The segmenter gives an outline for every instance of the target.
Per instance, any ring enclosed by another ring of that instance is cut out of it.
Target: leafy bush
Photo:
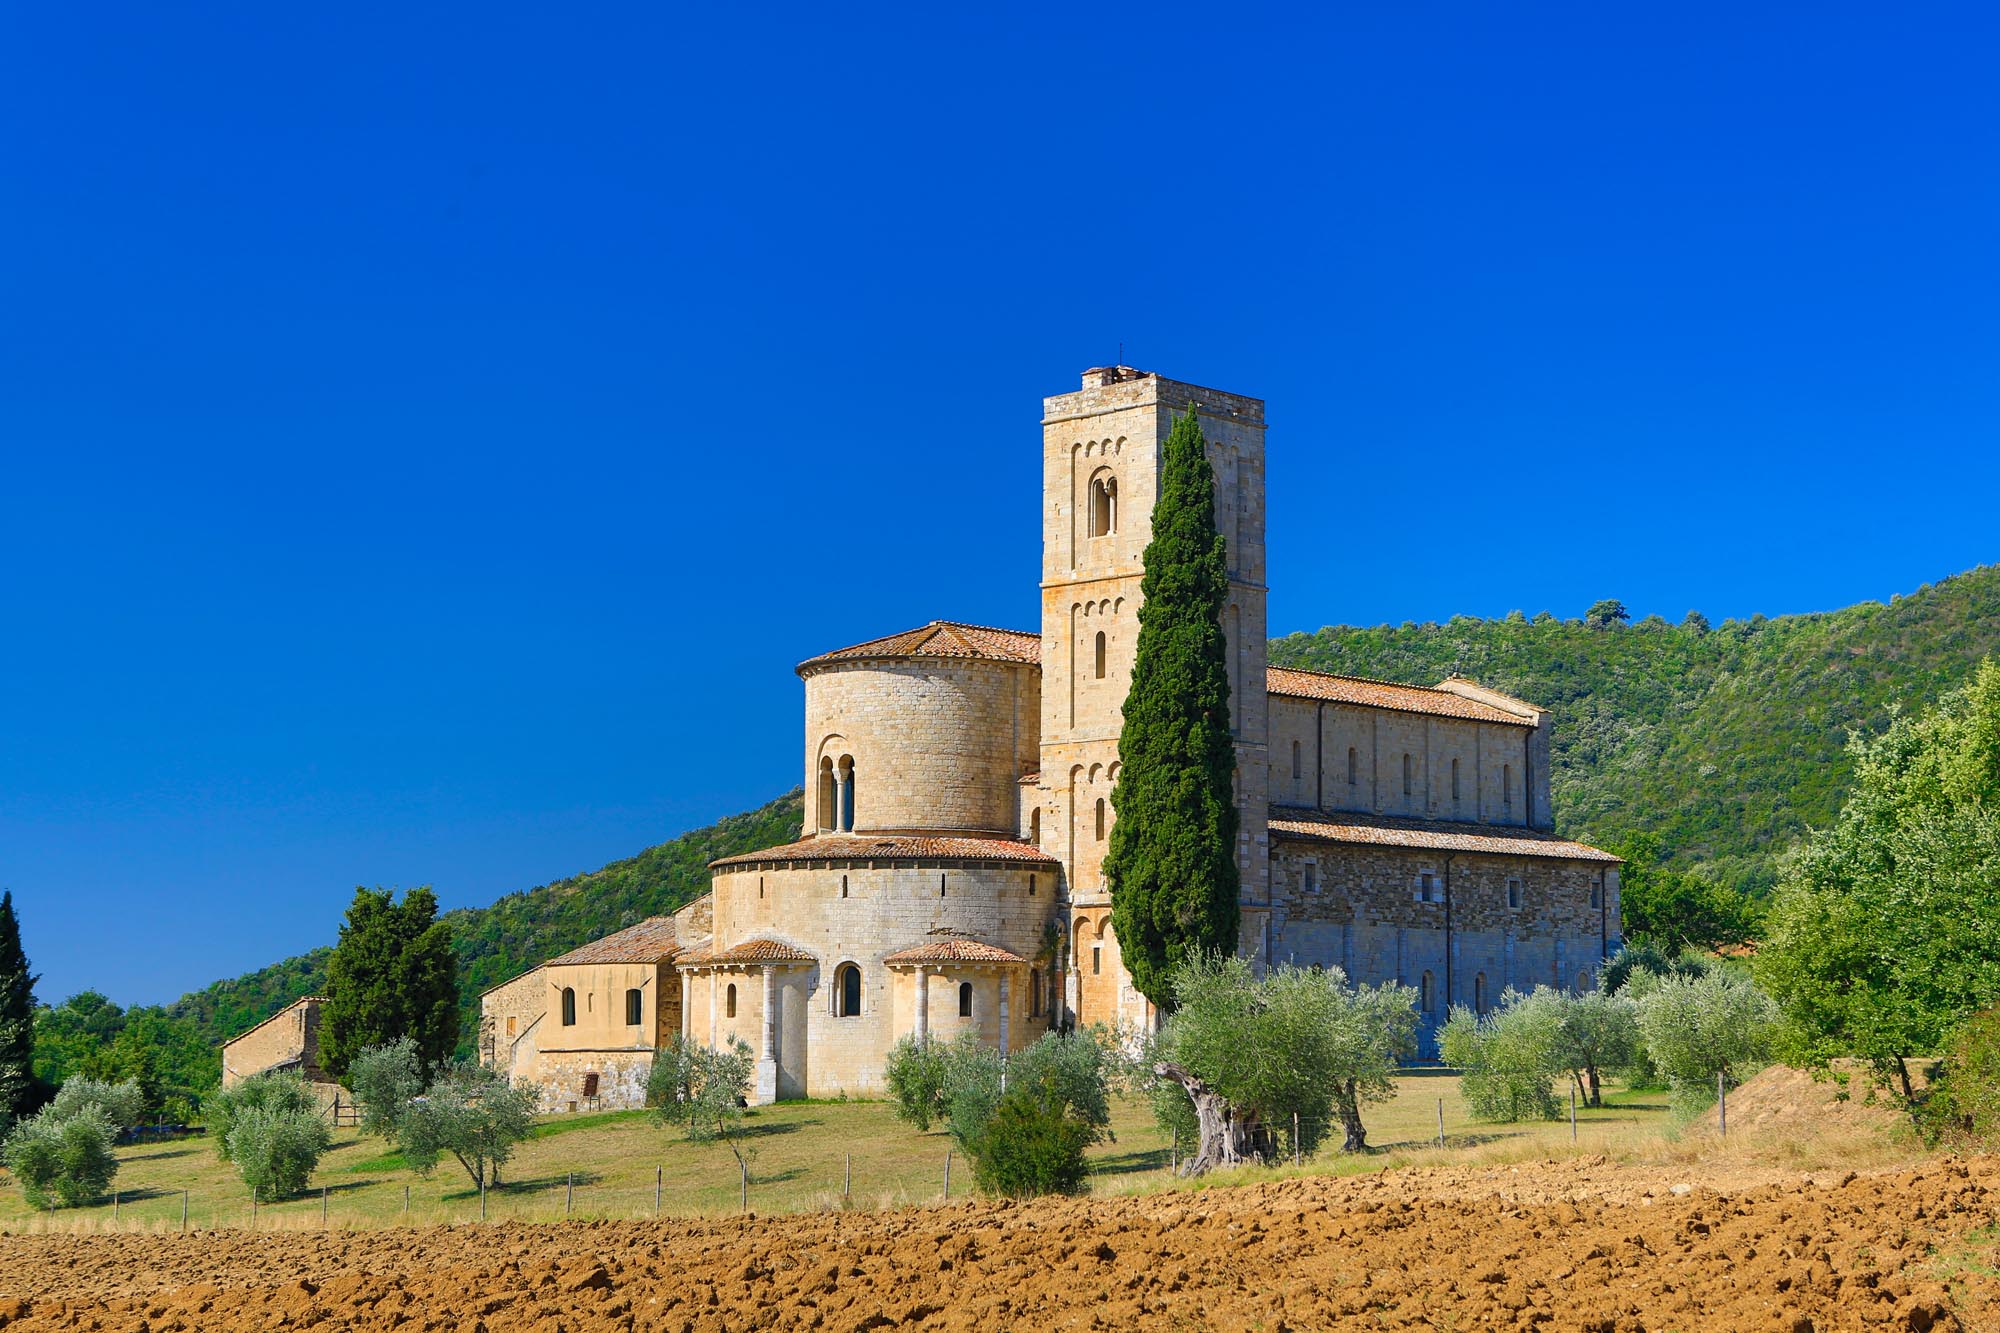
[[[657,1051],[648,1078],[647,1102],[656,1109],[663,1123],[682,1127],[690,1141],[703,1142],[726,1136],[739,1117],[749,1092],[754,1066],[754,1051],[738,1037],[719,1050],[684,1041],[677,1035]]]
[[[361,1129],[363,1133],[392,1137],[401,1117],[410,1105],[424,1091],[415,1039],[405,1036],[386,1044],[366,1048],[355,1056],[348,1069],[348,1085],[362,1110]]]
[[[393,1139],[405,1159],[418,1174],[428,1176],[447,1153],[459,1161],[475,1187],[499,1181],[499,1170],[511,1157],[513,1148],[530,1137],[539,1100],[538,1090],[530,1083],[515,1085],[505,1073],[466,1061],[443,1067],[423,1095],[413,1100],[398,1118]]]
[[[947,1122],[950,1133],[968,1155],[977,1158],[981,1138],[1007,1093],[1018,1087],[1036,1087],[1045,1102],[1086,1129],[1088,1144],[1109,1136],[1109,1084],[1119,1065],[1113,1037],[1100,1026],[1065,1034],[1051,1032],[1003,1059],[997,1048],[982,1044],[969,1032],[943,1048],[947,1094]]]
[[[49,1107],[59,1119],[70,1119],[88,1107],[96,1107],[116,1131],[127,1131],[145,1122],[146,1110],[144,1095],[136,1079],[115,1083],[82,1076],[73,1076],[63,1083]]]
[[[981,1192],[1016,1197],[1078,1193],[1088,1175],[1084,1149],[1097,1137],[1092,1127],[1073,1116],[1045,1084],[1022,1084],[1011,1088],[995,1107],[991,1119],[976,1134],[974,1144],[975,1183]]]
[[[273,1072],[256,1075],[230,1088],[214,1091],[204,1100],[203,1108],[210,1136],[220,1157],[226,1161],[231,1160],[231,1130],[238,1118],[254,1111],[276,1112],[299,1111],[318,1113],[318,1101],[308,1084],[296,1073]]]
[[[1629,1068],[1641,1046],[1637,1023],[1638,1001],[1630,996],[1593,991],[1577,994],[1546,990],[1560,1017],[1557,1048],[1557,1061],[1570,1072],[1578,1094],[1586,1105],[1602,1106],[1601,1079],[1606,1070]],[[1537,988],[1538,996],[1546,989]]]
[[[1713,1099],[1718,1074],[1727,1086],[1734,1086],[1769,1056],[1779,1017],[1775,1003],[1748,979],[1720,969],[1700,977],[1666,977],[1639,1000],[1638,1026],[1651,1061],[1667,1078],[1679,1109],[1694,1109]]]
[[[1917,1123],[1927,1140],[1935,1145],[1942,1142],[1980,1148],[2000,1138],[2000,1009],[1989,1009],[1964,1023],[1918,1108]]]
[[[113,1149],[114,1128],[101,1109],[94,1105],[86,1105],[66,1117],[49,1107],[16,1125],[0,1153],[28,1202],[38,1208],[84,1206],[102,1195],[119,1168]]]
[[[905,1035],[891,1049],[884,1068],[885,1083],[896,1106],[898,1118],[926,1133],[932,1124],[944,1119],[949,1102],[948,1064],[943,1043],[919,1042],[911,1035]]]
[[[1508,991],[1498,1009],[1482,1017],[1467,1008],[1455,1007],[1440,1032],[1440,1050],[1446,1062],[1462,1069],[1461,1091],[1473,1115],[1481,1120],[1509,1122],[1531,1119],[1555,1119],[1561,1112],[1551,1084],[1566,1069],[1561,1056],[1563,1013],[1553,1000],[1554,992],[1544,990],[1530,996]]]
[[[317,1163],[331,1145],[331,1134],[325,1119],[316,1109],[277,1105],[247,1107],[233,1118],[228,1134],[230,1141],[228,1154],[255,1197],[268,1202],[303,1192]]]

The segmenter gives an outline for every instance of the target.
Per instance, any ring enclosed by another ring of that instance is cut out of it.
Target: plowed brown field
[[[702,1222],[613,1222],[314,1232],[0,1236],[0,1324],[10,1333],[47,1328],[219,1332],[254,1329],[563,1330],[929,1329],[1440,1329],[1733,1330],[2000,1328],[2000,1159],[1978,1158],[1868,1175],[1675,1175],[1591,1159],[1509,1167],[1411,1170],[1109,1199],[1004,1203]]]

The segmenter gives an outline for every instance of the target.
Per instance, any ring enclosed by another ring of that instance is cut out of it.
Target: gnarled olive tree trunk
[[[1269,1132],[1252,1115],[1242,1115],[1203,1080],[1176,1064],[1161,1061],[1154,1066],[1154,1073],[1181,1086],[1195,1106],[1199,1127],[1199,1141],[1195,1152],[1181,1162],[1179,1175],[1193,1179],[1217,1168],[1263,1161],[1273,1146]]]

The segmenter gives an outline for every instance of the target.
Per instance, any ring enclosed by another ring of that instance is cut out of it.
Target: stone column
[[[1011,977],[1009,972],[1002,971],[999,982],[999,1047],[1004,1056],[1010,1049],[1010,999]]]
[[[710,989],[709,1002],[710,1028],[708,1044],[710,1049],[716,1049],[719,1039],[719,980],[717,970],[709,969]]]
[[[778,1027],[777,1016],[777,989],[775,983],[775,968],[767,964],[761,968],[762,985],[761,1041],[756,1065],[755,1082],[755,1100],[761,1104],[777,1100]]]
[[[927,1044],[929,1020],[928,985],[928,977],[925,968],[919,964],[915,970],[915,1039],[919,1046]]]
[[[1073,966],[1064,974],[1064,990],[1063,997],[1064,1011],[1064,1022],[1073,1026],[1078,1020],[1078,1006],[1080,997],[1081,977],[1081,966]]]

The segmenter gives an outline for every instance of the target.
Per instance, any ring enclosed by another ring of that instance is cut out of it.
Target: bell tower
[[[1223,615],[1229,655],[1230,711],[1237,756],[1238,860],[1246,953],[1260,959],[1268,902],[1268,732],[1267,728],[1264,404],[1261,400],[1202,388],[1124,366],[1088,369],[1079,391],[1045,399],[1041,652],[1042,656],[1041,783],[1047,808],[1041,845],[1064,864],[1069,898],[1070,962],[1064,1000],[1078,1023],[1148,1021],[1148,1002],[1133,989],[1119,959],[1102,868],[1113,818],[1109,797],[1118,775],[1118,742],[1136,645],[1143,564],[1158,489],[1161,449],[1176,416],[1197,412],[1216,478],[1215,515],[1228,552],[1229,596]]]

